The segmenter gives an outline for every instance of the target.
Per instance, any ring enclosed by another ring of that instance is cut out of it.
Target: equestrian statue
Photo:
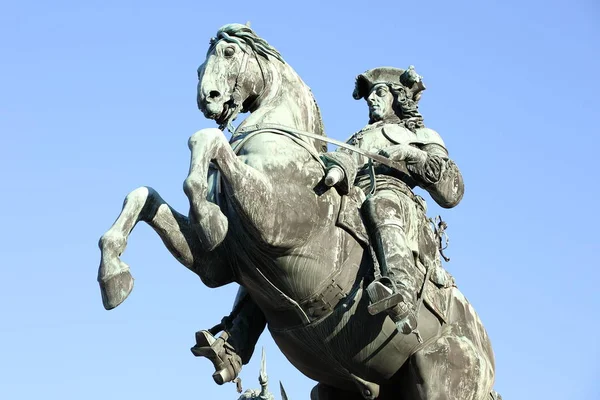
[[[129,267],[120,259],[132,229],[142,220],[155,230],[173,256],[212,289],[236,282],[240,287],[232,312],[213,328],[197,332],[193,355],[208,358],[215,366],[214,380],[220,384],[236,380],[243,365],[247,363],[261,334],[266,326],[280,350],[300,372],[319,383],[311,392],[311,399],[494,400],[501,398],[493,389],[495,366],[491,343],[478,315],[441,263],[445,223],[427,218],[426,200],[412,191],[418,186],[443,208],[455,207],[464,196],[463,178],[439,134],[426,126],[417,105],[426,87],[414,68],[378,67],[362,73],[356,79],[353,98],[367,100],[369,123],[343,143],[326,137],[320,111],[311,90],[273,47],[246,25],[230,24],[221,27],[211,42],[204,62],[198,69],[197,104],[205,117],[216,121],[219,127],[203,129],[189,137],[190,169],[182,187],[189,201],[189,215],[178,213],[151,187],[141,187],[128,194],[117,220],[99,241],[101,256],[98,278],[105,309],[115,308],[127,298],[134,286]],[[250,113],[235,130],[231,124],[239,114]],[[227,127],[234,133],[228,141],[222,131]],[[339,145],[337,151],[327,151],[328,142]]]

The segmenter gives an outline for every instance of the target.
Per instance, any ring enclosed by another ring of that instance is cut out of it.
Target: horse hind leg
[[[492,395],[492,388],[494,380],[493,366],[486,354],[482,351],[469,339],[447,330],[445,334],[413,355],[407,362],[407,373],[403,375],[406,381],[403,385],[410,393],[407,398],[425,400],[497,400]]]
[[[224,146],[229,147],[228,143],[225,141],[221,131],[214,128],[208,128],[199,131],[192,135],[187,143],[191,152],[190,169],[187,177],[184,182],[184,191],[189,200],[190,206],[190,221],[203,247],[207,252],[215,249],[225,238],[228,228],[228,220],[217,205],[207,200],[209,188],[208,179],[210,161],[215,158],[220,149]]]

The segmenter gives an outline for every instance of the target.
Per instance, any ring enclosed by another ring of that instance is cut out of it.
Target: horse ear
[[[249,21],[247,21],[245,25],[246,25],[246,27],[250,28],[251,26],[251,22]]]

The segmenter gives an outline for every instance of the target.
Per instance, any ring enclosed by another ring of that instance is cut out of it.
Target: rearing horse
[[[191,136],[188,143],[191,153],[190,170],[183,187],[190,204],[189,217],[178,213],[150,187],[138,188],[127,195],[121,214],[100,240],[101,260],[98,276],[105,308],[111,309],[123,302],[132,290],[133,282],[128,266],[120,259],[130,233],[138,221],[145,221],[154,229],[177,260],[200,277],[207,286],[215,288],[235,281],[245,288],[264,314],[274,340],[293,365],[320,384],[313,392],[313,399],[361,398],[400,399],[490,399],[494,376],[494,358],[486,332],[473,308],[455,286],[436,287],[423,276],[419,277],[425,291],[442,299],[442,313],[426,301],[419,313],[420,336],[399,334],[394,323],[384,314],[372,316],[367,312],[368,298],[362,292],[363,281],[372,273],[373,265],[368,249],[356,225],[361,194],[343,197],[323,184],[324,167],[318,156],[326,147],[322,141],[306,139],[293,133],[298,130],[324,135],[320,112],[309,88],[271,46],[245,25],[231,24],[221,28],[211,43],[205,63],[199,68],[198,106],[207,118],[215,119],[223,128],[241,112],[251,112],[228,143],[219,129],[203,129]]]

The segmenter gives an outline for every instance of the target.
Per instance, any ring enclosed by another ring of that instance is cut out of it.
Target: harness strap
[[[322,167],[325,172],[326,170],[326,166],[314,148],[309,144],[293,135],[293,131],[288,131],[289,128],[284,129],[274,128],[267,124],[264,128],[258,129],[251,131],[245,129],[240,133],[233,136],[230,142],[236,155],[240,152],[246,142],[251,138],[262,133],[272,133],[281,135],[289,138],[297,144],[309,152],[309,153]]]
[[[422,286],[417,299],[417,303],[415,306],[415,313],[417,320],[418,320],[423,302],[426,288],[426,286],[430,278],[433,268],[427,262],[424,266],[426,271]],[[417,328],[413,331],[417,338],[420,343],[424,343],[417,326]],[[415,259],[414,261],[418,269],[418,255],[415,255]]]
[[[242,132],[253,129],[262,129],[279,130],[291,135],[302,137],[306,137],[334,144],[338,146],[362,155],[379,163],[395,169],[402,170],[401,164],[379,154],[371,152],[338,140],[310,132],[304,131],[286,126],[277,124],[261,124],[242,128]],[[419,142],[414,142],[414,144],[423,144]]]
[[[232,107],[234,107],[234,111],[232,112],[231,117],[219,125],[219,129],[224,130],[226,126],[231,132],[232,128],[231,122],[237,115],[242,105],[241,92],[240,94],[241,87],[240,82],[240,78],[245,72],[247,67],[248,61],[248,52],[245,50],[243,50],[244,54],[240,66],[240,68],[236,77],[234,88],[231,95]]]

